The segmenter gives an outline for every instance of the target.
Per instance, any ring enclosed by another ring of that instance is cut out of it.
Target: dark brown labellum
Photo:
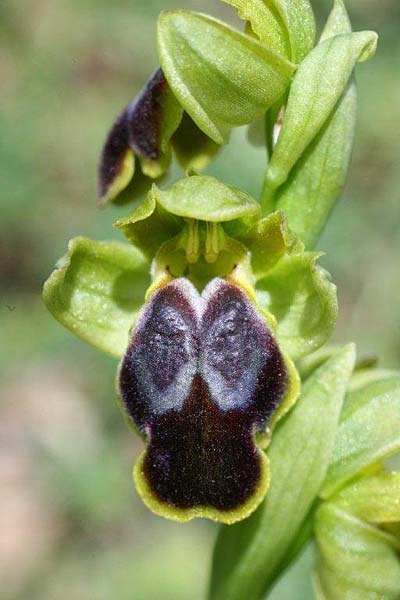
[[[128,128],[129,112],[126,108],[119,116],[115,122],[108,136],[103,149],[99,165],[98,180],[98,192],[101,199],[107,197],[110,188],[121,173],[127,153],[130,152],[129,143],[129,135]]]
[[[178,279],[154,293],[141,315],[121,366],[119,383],[121,398],[127,412],[137,428],[147,435],[148,444],[142,467],[142,474],[153,497],[160,503],[183,509],[198,507],[211,507],[220,511],[230,511],[243,505],[255,494],[261,477],[261,454],[254,441],[254,433],[263,431],[285,395],[288,384],[288,373],[279,347],[265,321],[239,287],[221,279],[214,279],[200,295],[187,279]]]
[[[161,124],[163,116],[162,111],[162,103],[164,95],[168,88],[168,84],[162,70],[158,69],[129,107],[129,142],[132,149],[139,155],[149,159],[155,160],[160,157],[160,138]]]
[[[169,87],[162,70],[158,69],[129,106],[124,109],[115,122],[108,135],[102,153],[99,165],[99,180],[98,184],[100,197],[104,199],[108,194],[109,190],[121,172],[126,154],[131,151],[135,154],[146,159],[155,160],[159,159],[161,154],[161,138],[162,120],[167,117],[163,113],[163,103],[165,96],[169,91]]]

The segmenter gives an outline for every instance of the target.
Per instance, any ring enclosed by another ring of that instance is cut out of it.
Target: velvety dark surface
[[[135,425],[148,435],[148,447],[144,462],[144,475],[155,496],[160,500],[181,508],[209,505],[221,510],[229,510],[240,506],[254,493],[260,478],[260,457],[253,438],[254,433],[263,429],[285,394],[287,383],[287,374],[281,353],[265,322],[239,288],[220,279],[211,282],[201,297],[187,280],[179,279],[156,292],[147,306],[137,326],[122,364],[120,374],[120,389],[123,402]]]
[[[128,107],[126,107],[116,120],[109,133],[103,148],[99,166],[99,179],[98,183],[99,193],[101,197],[105,196],[109,187],[119,174],[127,151],[131,149],[137,154],[145,158],[154,160],[160,157],[160,135],[162,115],[162,102],[164,94],[168,89],[168,85],[162,70],[158,69]]]
[[[130,142],[131,146],[137,153],[146,158],[152,159],[156,159],[160,157],[159,138],[159,133],[161,128],[162,112],[162,103],[163,97],[168,88],[166,79],[161,69],[158,69],[151,78],[132,104],[130,108],[129,129]]]
[[[121,171],[126,154],[129,150],[129,132],[128,128],[129,118],[129,110],[127,107],[118,117],[109,133],[103,149],[99,164],[98,177],[98,193],[100,197],[104,197],[115,179],[117,178]]]

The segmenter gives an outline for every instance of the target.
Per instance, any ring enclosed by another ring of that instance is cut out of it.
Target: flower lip
[[[158,69],[147,83],[143,89],[128,108],[128,121],[129,143],[131,147],[137,154],[146,158],[155,160],[159,158],[161,153],[160,144],[160,134],[162,114],[161,101],[168,84],[162,70]]]
[[[133,176],[134,160],[129,145],[129,133],[128,129],[129,121],[129,112],[127,108],[122,111],[116,120],[108,136],[102,151],[98,172],[98,192],[101,199],[106,198],[110,195],[110,191],[118,179],[121,179],[126,161],[130,158],[133,164],[131,170],[130,176]],[[128,173],[127,184],[130,178]],[[118,195],[114,191],[113,196]],[[123,188],[122,183],[119,187]]]
[[[230,511],[240,511],[251,503],[253,511],[265,494],[268,483],[266,457],[256,446],[254,435],[265,430],[268,422],[282,401],[288,389],[288,373],[285,362],[271,331],[240,288],[222,279],[214,279],[200,295],[187,279],[178,279],[156,291],[143,311],[121,365],[119,383],[122,404],[136,427],[148,436],[148,446],[136,469],[137,486],[145,502],[159,513],[174,518],[174,511],[197,511],[196,516],[209,516],[210,511],[217,511],[223,515]]]
[[[182,117],[182,110],[172,95],[163,72],[159,67],[153,75],[135,98],[121,113],[110,130],[103,148],[98,169],[98,189],[100,197],[104,200],[112,200],[127,186],[134,174],[134,156],[136,155],[145,161],[160,161],[166,151],[167,139],[178,126]],[[157,175],[161,174],[163,167],[157,167]],[[164,130],[171,129],[167,136]]]

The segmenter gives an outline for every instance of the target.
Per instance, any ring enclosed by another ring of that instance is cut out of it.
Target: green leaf
[[[331,283],[329,275],[324,269],[317,264],[317,259],[321,254],[306,252],[285,255],[269,273],[266,277],[257,282],[257,299],[259,304],[273,314],[278,322],[278,337],[281,344],[294,360],[306,355],[316,350],[326,342],[332,334],[336,321],[338,309],[337,303],[336,286]]]
[[[373,32],[367,32],[349,33],[330,38],[314,48],[301,64],[294,78],[291,88],[285,115],[277,143],[267,170],[263,202],[266,211],[270,206],[274,191],[286,181],[292,168],[329,118],[336,104],[344,92],[356,62],[366,60],[376,51],[377,35]]]
[[[136,206],[129,215],[118,220],[113,224],[116,228],[120,229],[131,242],[142,250],[144,254],[150,258],[154,257],[155,254],[161,245],[176,235],[181,231],[184,225],[181,219],[179,219],[166,211],[157,201],[158,197],[156,186],[154,184],[143,202]]]
[[[319,597],[328,600],[343,600],[347,598],[353,600],[397,600],[400,595],[400,563],[393,542],[393,538],[376,528],[366,524],[330,503],[323,503],[317,511],[315,519],[315,534],[318,551],[317,585],[320,589]]]
[[[400,450],[400,373],[360,385],[348,394],[344,407],[331,464],[320,497],[328,498],[361,472],[365,471],[373,466],[381,463],[384,459]]]
[[[371,524],[382,524],[387,523],[400,522],[400,473],[396,472],[383,472],[359,478],[343,489],[332,498],[333,502],[344,510]]]
[[[293,232],[289,229],[285,215],[282,211],[277,211],[258,221],[250,228],[245,232],[237,236],[240,241],[244,243],[251,252],[252,269],[254,274],[257,279],[264,277],[276,264],[284,255],[302,251],[302,248]]]
[[[149,264],[140,251],[132,246],[111,242],[98,242],[81,237],[70,240],[67,254],[59,260],[54,271],[45,284],[43,294],[44,301],[48,309],[56,319],[78,336],[95,347],[119,359],[123,355],[128,342],[129,329],[133,324],[144,301],[145,292],[150,284]]]
[[[292,543],[296,538],[313,504],[325,476],[332,452],[338,420],[347,385],[354,366],[355,352],[353,344],[342,349],[316,371],[305,384],[300,399],[275,432],[268,453],[271,465],[271,486],[264,503],[249,519],[236,525],[221,528],[215,548],[210,596],[210,600],[259,600],[280,573],[280,566],[285,564],[285,556],[291,552]]]
[[[266,111],[283,93],[289,84],[295,65],[273,51],[266,48],[256,40],[231,28],[215,19],[201,14],[183,10],[161,12],[158,25],[158,48],[161,65],[173,92],[183,107],[200,129],[218,144],[226,142],[230,129],[251,122]]]
[[[285,211],[291,225],[308,248],[314,246],[344,184],[350,161],[355,129],[357,105],[357,93],[355,81],[352,77],[337,105],[325,124],[291,171],[287,180],[277,191],[275,199],[275,206]],[[341,0],[337,0],[331,13],[321,38],[324,41],[335,35],[351,32],[351,25],[345,8]]]
[[[315,36],[315,20],[309,0],[298,0],[294,2],[287,0],[223,0],[237,9],[240,17],[250,23],[252,30],[266,47],[270,48],[287,57],[295,63],[299,63],[314,46]]]
[[[157,202],[164,210],[177,216],[211,222],[221,222],[259,215],[260,209],[259,204],[247,194],[232,186],[225,185],[213,177],[196,175],[181,179],[167,190],[160,190],[154,186],[153,192]]]

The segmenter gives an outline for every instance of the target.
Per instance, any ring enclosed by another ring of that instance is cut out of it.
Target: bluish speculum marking
[[[133,423],[148,436],[148,445],[143,464],[143,475],[153,495],[158,501],[184,509],[207,506],[226,511],[240,507],[255,493],[261,474],[261,456],[254,440],[254,433],[263,431],[284,397],[288,386],[288,376],[284,360],[274,337],[265,321],[240,288],[222,279],[214,279],[200,295],[187,279],[178,279],[153,294],[140,318],[121,366],[119,383],[122,401]]]

